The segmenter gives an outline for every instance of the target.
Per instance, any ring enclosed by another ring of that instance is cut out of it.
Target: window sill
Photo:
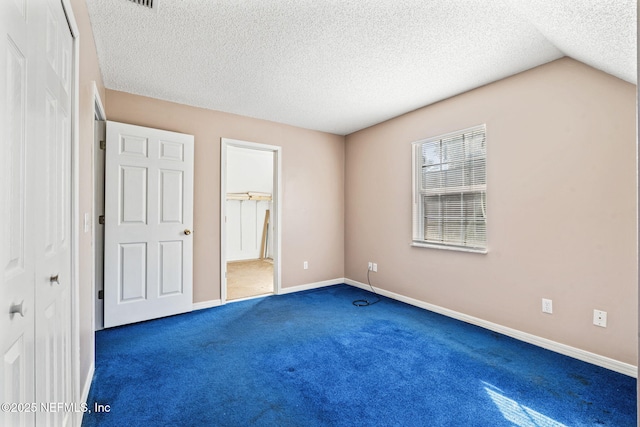
[[[428,248],[445,250],[463,252],[483,254],[487,254],[489,249],[479,249],[463,247],[452,246],[432,244],[419,242],[412,242],[411,245],[413,247]]]

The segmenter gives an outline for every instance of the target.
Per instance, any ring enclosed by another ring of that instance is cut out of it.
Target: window
[[[486,133],[485,124],[469,129],[419,141],[413,143],[413,163],[414,167],[413,182],[413,245],[418,246],[465,250],[485,253],[487,246],[486,221]]]

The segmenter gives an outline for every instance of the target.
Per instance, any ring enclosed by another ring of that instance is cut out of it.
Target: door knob
[[[24,313],[25,311],[23,306],[24,300],[17,304],[12,304],[10,307],[10,313],[11,315],[16,314],[20,314],[22,318],[23,316],[24,318]]]
[[[50,276],[50,283],[55,283],[59,285],[60,283],[59,279],[59,275],[58,274]]]
[[[185,229],[184,232],[185,235],[189,235],[191,234],[191,230],[187,229]]]

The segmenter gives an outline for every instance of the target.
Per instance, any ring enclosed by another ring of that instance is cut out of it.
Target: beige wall
[[[80,213],[92,212],[93,81],[97,82],[109,119],[193,134],[196,139],[194,253],[194,303],[220,298],[219,229],[220,138],[224,137],[283,146],[283,287],[345,277],[366,282],[366,261],[378,262],[380,271],[371,276],[375,286],[635,365],[637,361],[637,296],[635,134],[635,86],[566,58],[478,89],[350,135],[342,137],[224,113],[206,110],[104,89],[84,0],[71,0],[81,34],[80,81]],[[411,247],[411,141],[486,122],[488,135],[489,254],[481,255]],[[80,313],[81,383],[86,379],[93,357],[91,234],[80,231]],[[597,328],[591,324],[593,307],[609,312],[609,328]],[[554,315],[541,314],[540,298],[553,298]],[[304,260],[309,261],[309,270],[301,269]]]
[[[632,364],[637,364],[637,300],[635,119],[636,87],[570,59],[565,58],[408,114],[346,137],[346,277],[366,283],[366,261],[378,262],[379,271],[371,277],[377,287]],[[485,255],[411,247],[411,142],[424,138],[466,128],[483,123],[487,124],[488,188],[488,231],[489,253]],[[591,325],[594,307],[609,312],[607,329]],[[541,313],[542,297],[553,299],[553,315]]]
[[[220,141],[222,137],[273,145],[282,146],[282,287],[288,287],[344,277],[344,137],[297,128],[281,124],[167,102],[111,90],[107,90],[107,116],[109,120],[191,134],[195,136],[194,213],[194,302],[220,299]],[[302,269],[304,260],[309,262],[309,270]]]
[[[102,99],[104,101],[105,91],[98,63],[94,40],[86,5],[85,0],[71,0],[72,9],[80,32],[79,97],[79,137],[80,141],[79,158],[79,206],[81,218],[86,213],[92,214],[93,194],[92,180],[93,175],[92,164],[93,125],[94,119],[94,105],[93,82],[95,81]],[[92,234],[83,232],[83,220],[79,224],[79,283],[80,291],[78,297],[79,301],[80,349],[80,387],[83,387],[94,359],[94,326],[92,321],[93,305],[93,283]]]

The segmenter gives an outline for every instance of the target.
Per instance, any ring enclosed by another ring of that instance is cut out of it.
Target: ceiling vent
[[[158,0],[128,0],[138,5],[154,10]]]

